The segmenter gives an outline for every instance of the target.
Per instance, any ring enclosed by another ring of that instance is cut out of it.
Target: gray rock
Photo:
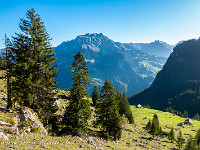
[[[11,127],[12,125],[12,124],[2,121],[0,121],[0,125],[2,126],[6,126]]]
[[[80,145],[80,148],[84,148],[84,145]]]
[[[93,144],[93,139],[94,138],[90,137],[88,139],[88,144],[92,144],[91,145]]]
[[[16,124],[12,126],[13,130],[12,129],[13,133],[12,134],[20,135],[19,134],[19,132],[18,125]]]
[[[182,122],[180,123],[178,123],[177,126],[180,126],[184,128],[184,123]]]
[[[6,135],[5,136],[3,132],[0,132],[0,139],[7,140],[8,140],[8,137]]]
[[[53,103],[56,105],[57,105],[59,109],[61,108],[61,104],[59,100],[57,100]]]
[[[14,118],[17,123],[17,125],[21,123],[25,123],[25,125],[26,123],[25,130],[29,131],[33,128],[40,128],[40,133],[44,135],[48,135],[48,133],[46,129],[44,128],[42,124],[39,120],[36,114],[32,112],[29,108],[25,107],[27,108],[25,108],[20,112],[14,114]],[[27,121],[32,123],[30,124],[26,124],[28,122]]]

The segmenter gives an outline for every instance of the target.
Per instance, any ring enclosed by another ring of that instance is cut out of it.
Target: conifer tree
[[[147,131],[149,131],[151,126],[151,120],[149,118],[149,121],[146,126],[147,127],[145,127]]]
[[[115,91],[113,83],[110,80],[110,82],[106,79],[103,86],[101,90],[102,95],[101,93],[102,102],[100,107],[98,108],[97,113],[97,124],[98,124],[102,127],[103,133],[106,139],[107,138],[120,139],[121,137],[121,133],[122,127],[121,122],[121,118],[118,111],[115,98]]]
[[[153,138],[156,136],[154,135],[158,135],[158,131],[157,124],[155,120],[152,120],[151,126],[149,132],[152,136],[153,134]]]
[[[200,120],[200,117],[198,113],[192,118],[198,121]]]
[[[121,106],[122,96],[122,92],[118,90],[117,89],[116,98],[116,104],[119,111],[120,115],[123,115],[121,108],[124,106]]]
[[[169,139],[171,140],[171,144],[175,139],[175,133],[173,127],[172,127],[169,133]]]
[[[129,120],[129,124],[130,122],[131,124],[135,122],[134,121],[132,113],[130,109],[130,106],[126,95],[125,92],[124,92],[122,96],[119,108],[120,108],[119,111],[120,115],[125,115],[125,117]]]
[[[181,129],[179,133],[180,134],[178,134],[176,142],[179,149],[181,149],[184,141],[183,139]]]
[[[90,82],[89,74],[88,73],[88,69],[83,55],[80,50],[74,57],[74,61],[71,67],[72,75],[73,73],[71,81],[72,79],[73,81],[72,86],[70,92],[69,101],[69,105],[66,109],[63,120],[64,127],[64,131],[73,135],[83,135],[87,133],[88,131],[88,121],[91,117],[91,114],[90,103],[86,96],[89,94],[85,91],[89,89],[89,87],[88,86]]]
[[[152,122],[155,122],[156,123],[157,131],[159,128],[159,120],[157,114],[154,114]]]
[[[99,103],[100,99],[100,96],[99,91],[97,86],[95,85],[93,89],[92,96],[92,101],[94,106],[95,106]]]
[[[14,81],[12,83],[12,95],[13,99],[23,105],[30,107],[36,111],[42,120],[44,124],[47,124],[50,116],[58,109],[54,106],[55,98],[55,94],[53,91],[55,88],[55,83],[54,78],[57,72],[55,69],[57,67],[53,64],[56,58],[55,57],[54,51],[51,44],[51,39],[46,30],[44,23],[39,15],[34,11],[36,10],[32,9],[27,11],[26,15],[26,19],[21,19],[19,26],[22,33],[16,35],[16,37],[13,37],[13,43],[11,47],[12,55],[12,61],[14,65],[13,70]]]
[[[195,141],[191,135],[190,136],[184,149],[187,150],[195,150],[196,149],[196,145]]]
[[[163,132],[161,127],[159,127],[158,131],[158,135],[161,137],[163,137]]]
[[[200,146],[200,128],[197,132],[196,136],[195,136],[198,148],[199,150]]]

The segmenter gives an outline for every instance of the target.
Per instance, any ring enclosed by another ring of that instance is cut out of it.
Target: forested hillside
[[[181,112],[188,111],[190,116],[193,117],[195,114],[200,113],[200,103],[199,94],[200,76],[199,72],[200,68],[200,39],[194,39],[192,40],[185,41],[175,47],[172,54],[171,54],[163,68],[157,75],[151,86],[145,90],[129,98],[130,104],[138,104],[138,103],[151,105],[150,106],[153,108],[164,110],[167,108],[177,110]]]

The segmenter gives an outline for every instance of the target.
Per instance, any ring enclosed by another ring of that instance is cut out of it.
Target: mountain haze
[[[167,44],[166,42],[160,41],[158,40],[153,41],[155,42],[147,43],[126,43],[126,44],[131,46],[132,47],[136,49],[141,50],[149,54],[157,56],[164,57],[168,58],[169,56],[172,52],[173,51],[174,45]]]
[[[89,69],[89,72],[92,83],[92,87],[94,84],[101,86],[106,78],[113,81],[116,89],[123,91],[125,90],[129,96],[142,90],[150,85],[157,73],[163,66],[167,58],[161,57],[157,57],[144,52],[140,50],[134,48],[130,45],[121,43],[119,42],[115,42],[102,34],[102,33],[98,34],[88,34],[77,36],[74,40],[62,42],[59,46],[55,47],[56,57],[58,58],[55,63],[59,65],[57,68],[58,70],[58,75],[57,80],[60,81],[57,85],[60,88],[70,88],[71,84],[70,78],[70,72],[69,67],[72,63],[74,58],[73,57],[79,49],[83,53]]]

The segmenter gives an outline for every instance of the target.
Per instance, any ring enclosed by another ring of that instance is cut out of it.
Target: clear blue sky
[[[18,25],[21,18],[25,18],[25,14],[28,9],[35,8],[36,11],[41,17],[45,23],[48,32],[53,39],[52,42],[53,46],[57,46],[63,41],[74,39],[78,35],[89,33],[102,33],[115,41],[122,42],[150,42],[156,40],[161,40],[171,44],[174,44],[181,40],[196,38],[200,37],[200,0],[6,0],[0,0],[0,48],[3,48],[3,39],[6,32],[9,38],[12,35],[16,32],[20,32]]]

